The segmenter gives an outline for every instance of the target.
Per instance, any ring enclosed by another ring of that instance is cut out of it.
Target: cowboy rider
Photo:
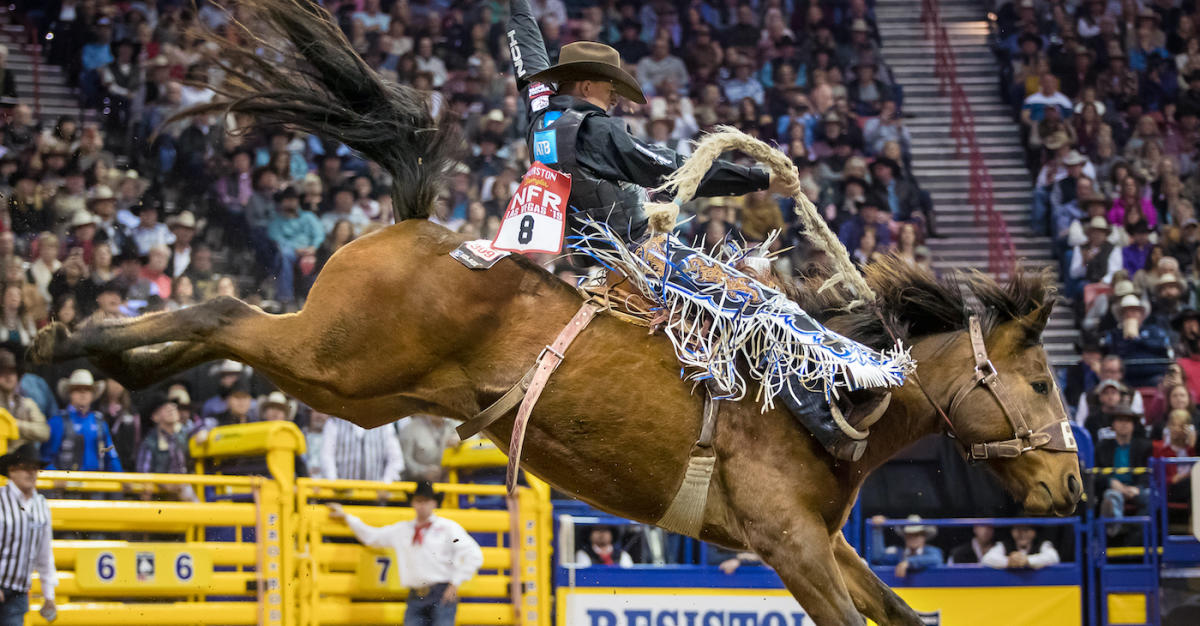
[[[657,187],[686,160],[675,151],[641,141],[630,134],[622,118],[608,116],[620,95],[642,105],[647,101],[635,78],[622,69],[618,51],[604,44],[585,40],[562,46],[558,63],[550,67],[547,51],[528,0],[513,0],[507,29],[508,43],[517,85],[526,104],[531,159],[571,175],[572,186],[569,200],[568,231],[574,228],[582,216],[602,221],[629,242],[639,240],[648,223],[642,209],[646,188]],[[702,197],[741,195],[765,189],[780,193],[785,189],[765,167],[746,167],[717,159],[706,173],[695,195]]]
[[[517,87],[526,104],[528,120],[527,141],[531,160],[570,175],[571,186],[568,201],[567,230],[578,230],[582,217],[603,222],[630,245],[640,241],[649,223],[643,209],[647,188],[657,187],[686,160],[673,150],[646,143],[632,136],[622,118],[609,116],[620,95],[642,105],[647,101],[637,81],[622,69],[618,51],[599,42],[579,41],[562,46],[557,64],[551,66],[539,27],[528,0],[513,0],[506,32]],[[830,453],[844,460],[856,460],[862,453],[865,441],[853,441],[836,423],[823,390],[800,389],[796,384],[790,394],[782,394],[789,409]],[[791,193],[780,178],[761,166],[748,167],[716,159],[702,179],[695,195],[702,197],[741,195],[765,189],[775,193]],[[859,395],[877,407],[887,396],[886,391]]]

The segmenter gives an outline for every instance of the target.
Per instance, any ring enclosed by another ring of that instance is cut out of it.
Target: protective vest
[[[570,175],[572,186],[569,200],[568,231],[575,230],[581,217],[587,217],[605,223],[628,241],[635,241],[646,231],[647,221],[642,206],[646,194],[641,187],[629,182],[616,182],[597,178],[578,162],[576,150],[579,131],[583,122],[598,112],[568,109],[560,111],[549,111],[540,117],[531,128],[528,140],[532,160],[538,161],[551,168]]]

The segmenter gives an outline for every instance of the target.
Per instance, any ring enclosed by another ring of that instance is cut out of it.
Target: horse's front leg
[[[866,622],[854,603],[838,568],[825,523],[818,514],[796,510],[776,511],[774,515],[761,519],[746,519],[744,525],[748,542],[758,555],[777,572],[787,588],[818,626],[864,626]]]
[[[862,614],[880,626],[922,626],[923,622],[915,611],[891,589],[880,580],[839,531],[831,537],[831,544],[837,564],[855,605]]]

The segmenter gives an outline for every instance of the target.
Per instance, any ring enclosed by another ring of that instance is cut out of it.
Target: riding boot
[[[883,388],[860,389],[853,391],[842,389],[837,404],[832,406],[826,401],[824,393],[811,391],[805,388],[794,379],[790,379],[785,390],[779,396],[796,419],[802,423],[834,458],[847,461],[859,461],[867,445],[866,432],[880,418],[890,405],[891,392]],[[862,432],[864,437],[856,438],[843,429],[843,425],[856,432]],[[842,416],[840,426],[834,416],[835,411]]]
[[[830,405],[827,401],[823,392],[808,390],[797,382],[789,381],[788,385],[789,389],[779,395],[791,413],[816,439],[835,458],[846,461],[857,461],[862,455],[868,443],[865,439],[859,440],[853,439],[835,423]]]

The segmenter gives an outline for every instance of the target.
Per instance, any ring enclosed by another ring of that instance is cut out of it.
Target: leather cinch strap
[[[520,402],[520,407],[515,419],[508,454],[508,463],[506,473],[506,483],[509,495],[514,494],[516,487],[516,478],[526,425],[533,408],[551,376],[565,358],[564,353],[581,331],[588,326],[597,313],[604,309],[601,305],[589,301],[584,303],[571,320],[560,332],[552,344],[545,346],[531,369],[527,371],[520,381],[506,392],[503,396],[476,416],[460,425],[456,430],[461,438],[465,439],[478,433],[506,414]]]

